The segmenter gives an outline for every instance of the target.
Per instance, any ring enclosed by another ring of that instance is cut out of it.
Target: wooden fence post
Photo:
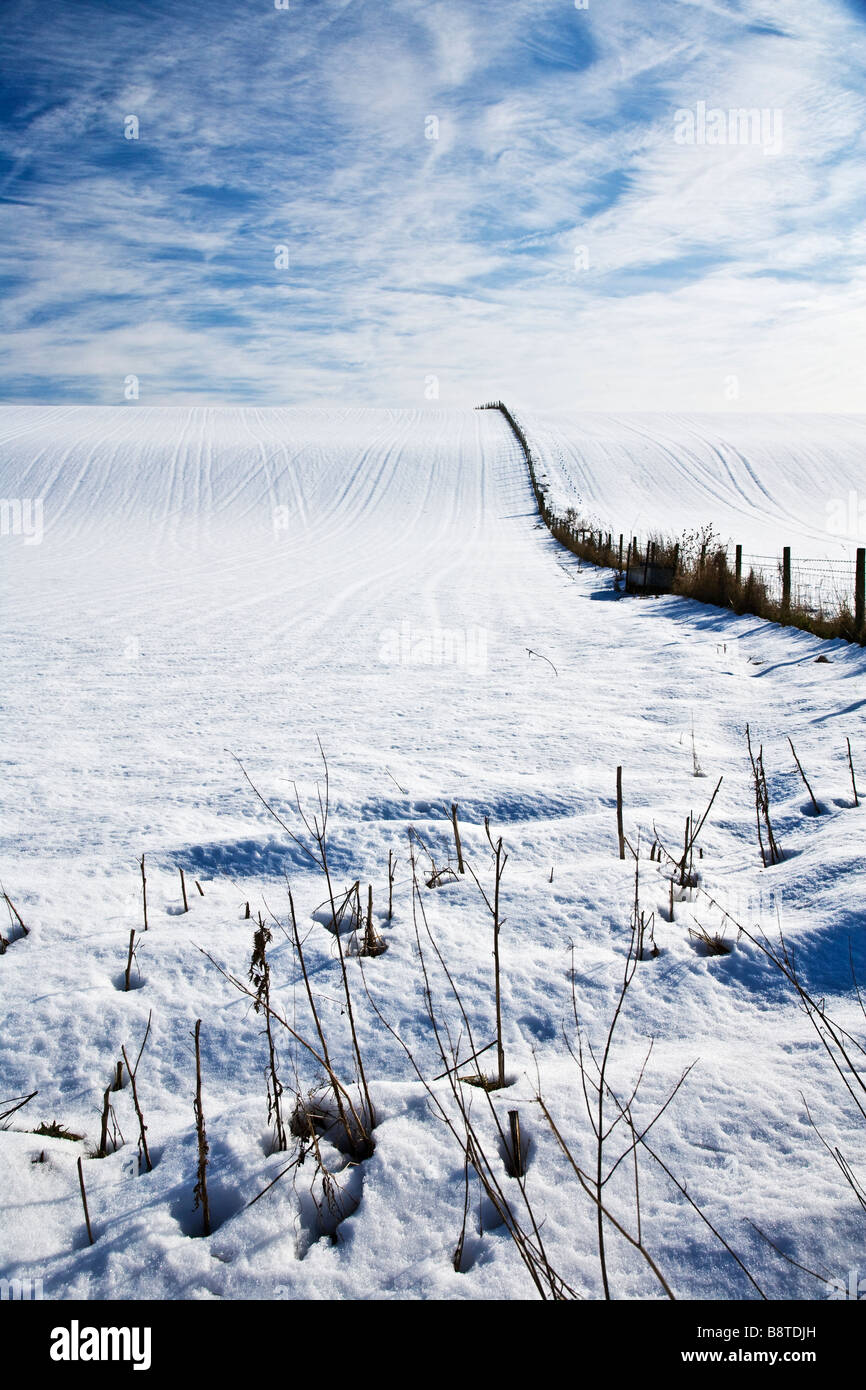
[[[791,601],[791,548],[787,546],[783,548],[782,573],[782,606],[784,610],[789,610]]]
[[[735,551],[735,581],[738,588],[742,584],[742,544],[737,544]]]
[[[617,825],[618,835],[619,857],[621,860],[625,860],[625,851],[622,802],[622,767],[618,766],[616,772],[617,804]]]
[[[855,602],[855,626],[857,635],[862,641],[866,634],[864,630],[864,623],[866,623],[866,548],[860,547],[856,553]]]

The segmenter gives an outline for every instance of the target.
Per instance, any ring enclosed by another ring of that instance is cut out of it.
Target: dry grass
[[[647,549],[653,547],[653,563],[675,568],[672,592],[682,597],[808,631],[822,639],[841,639],[866,646],[866,622],[858,625],[848,599],[839,595],[828,608],[815,612],[794,603],[786,605],[771,596],[764,581],[750,570],[739,581],[711,525],[674,538],[658,534],[644,538],[644,552],[635,563],[643,565]],[[502,402],[491,402],[480,409],[498,409],[504,415],[523,448],[540,515],[554,538],[570,552],[596,566],[621,569],[619,538],[580,517],[573,508],[558,514],[549,503],[547,483],[540,475],[523,429]],[[630,537],[625,536],[622,561],[624,565]]]
[[[31,1132],[38,1136],[69,1140],[75,1142],[82,1140],[84,1136],[70,1131],[62,1124],[56,1120],[49,1123],[43,1122]]]

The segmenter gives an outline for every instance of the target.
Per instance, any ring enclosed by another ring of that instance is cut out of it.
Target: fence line
[[[749,612],[830,637],[841,637],[866,645],[866,548],[858,548],[855,560],[792,559],[791,547],[785,546],[780,557],[746,553],[736,544],[732,566],[730,548],[705,541],[698,555],[681,556],[679,544],[666,545],[625,535],[612,533],[579,524],[573,511],[563,517],[549,504],[547,482],[540,478],[528,439],[521,425],[501,400],[477,407],[501,412],[521,446],[540,514],[552,535],[573,552],[595,564],[623,572],[626,589],[632,592],[675,592],[739,612]]]
[[[839,605],[847,596],[856,595],[856,561],[791,557],[791,604],[817,615]],[[783,557],[742,553],[743,571],[750,571],[763,582],[773,600],[781,603],[784,591]]]

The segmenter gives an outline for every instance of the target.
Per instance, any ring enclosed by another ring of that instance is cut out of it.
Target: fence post
[[[619,567],[622,571],[623,549],[623,534],[620,534],[619,539]]]
[[[740,587],[742,582],[742,552],[743,554],[742,544],[737,544],[735,551],[735,580],[737,587]]]
[[[855,600],[855,624],[856,634],[862,641],[865,635],[864,628],[866,621],[866,548],[860,547],[856,553]]]
[[[791,595],[791,548],[787,546],[783,548],[782,573],[782,606],[784,610],[790,609]]]

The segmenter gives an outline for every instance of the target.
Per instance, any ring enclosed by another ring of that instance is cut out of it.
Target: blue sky
[[[586,10],[561,0],[290,0],[286,11],[269,0],[3,0],[0,114],[0,279],[3,300],[0,399],[124,404],[124,381],[137,377],[140,402],[471,404],[496,392],[524,405],[594,409],[863,410],[866,399],[866,5],[860,0],[589,0]],[[776,121],[777,142],[711,144],[698,133],[699,104],[710,110],[757,109]],[[678,110],[697,113],[693,143],[675,138]]]

